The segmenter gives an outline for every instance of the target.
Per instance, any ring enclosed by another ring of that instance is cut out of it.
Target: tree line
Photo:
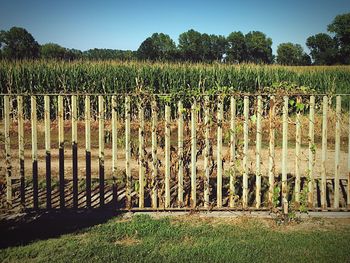
[[[106,49],[92,49],[85,51],[65,48],[57,44],[49,43],[40,46],[32,35],[24,28],[14,27],[7,31],[0,31],[0,57],[7,59],[33,59],[37,58],[71,60],[79,59],[98,60],[132,60],[175,61],[210,62],[215,61],[231,63],[260,63],[269,64],[276,63],[284,65],[319,65],[350,64],[350,12],[335,17],[327,29],[330,34],[320,33],[307,38],[306,45],[310,49],[310,54],[305,53],[301,45],[288,42],[278,44],[276,57],[272,53],[272,39],[262,32],[258,31],[252,31],[245,34],[239,31],[232,32],[227,36],[201,33],[192,29],[179,35],[178,46],[169,35],[162,33],[154,33],[143,41],[137,51]]]

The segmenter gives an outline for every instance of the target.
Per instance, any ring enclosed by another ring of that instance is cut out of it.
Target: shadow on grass
[[[96,208],[94,209],[71,210],[67,209],[66,210],[36,211],[30,211],[24,214],[17,215],[0,221],[0,248],[4,248],[29,244],[34,241],[58,237],[61,235],[74,232],[89,227],[103,223],[114,217],[118,216],[121,213],[113,209],[106,209]]]

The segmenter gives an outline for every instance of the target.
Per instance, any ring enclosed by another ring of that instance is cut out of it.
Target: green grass
[[[226,223],[231,219],[209,220],[189,220],[164,218],[160,219],[153,219],[148,216],[136,216],[131,220],[116,218],[111,220],[106,223],[56,238],[34,242],[28,245],[0,250],[0,262],[113,262],[251,262],[350,262],[350,227],[346,226],[342,227],[326,227],[321,224],[317,228],[308,226],[292,228],[267,224],[256,219],[242,220],[238,223]]]

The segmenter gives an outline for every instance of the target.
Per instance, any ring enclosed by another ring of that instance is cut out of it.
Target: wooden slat
[[[91,206],[91,124],[90,126],[91,120],[91,115],[90,100],[90,96],[85,96],[85,145],[86,165],[86,205],[89,209]]]
[[[10,141],[10,101],[9,103],[10,97],[6,95],[5,97],[4,95],[4,133],[5,151],[6,173],[6,197],[7,203],[11,205],[13,200],[12,178],[12,166],[11,162]]]
[[[131,157],[131,144],[130,131],[131,133],[130,126],[131,119],[130,106],[130,96],[126,96],[125,101],[125,140],[126,146],[125,144],[126,164],[126,168],[125,166],[126,172],[126,207],[130,209],[132,205],[131,201],[131,186],[132,182],[131,173],[131,163],[130,165]]]
[[[170,207],[170,106],[167,104],[165,107],[165,206],[166,208]]]
[[[144,144],[144,109],[142,101],[139,106],[139,208],[143,208],[144,206],[144,197],[145,177],[145,158],[144,153],[145,149]]]
[[[268,201],[270,207],[273,203],[274,187],[275,165],[275,109],[276,105],[275,96],[271,96],[270,99],[269,120],[269,166],[268,170],[269,182]]]
[[[20,191],[21,205],[25,207],[25,176],[24,155],[24,125],[23,104],[23,97],[21,96],[17,96],[18,114],[18,140],[19,160],[20,181]]]
[[[308,168],[308,206],[313,208],[314,204],[314,172],[315,154],[316,146],[315,148],[314,133],[314,126],[315,116],[314,118],[315,110],[315,98],[314,96],[310,96],[310,101],[309,122],[309,147]]]
[[[104,99],[102,95],[98,95],[98,103],[99,111],[98,109],[99,125],[99,200],[100,198],[99,203],[100,207],[103,207],[105,202],[104,192],[105,186],[105,181],[104,154],[104,142],[105,138],[104,123],[104,117],[105,119],[104,112]]]
[[[341,96],[337,96],[336,99],[336,124],[335,145],[335,175],[334,182],[335,180],[334,199],[334,208],[337,209],[339,208],[339,198],[340,198],[339,194],[340,194],[339,188],[340,184],[339,180],[340,172],[340,132],[341,112]]]
[[[297,109],[296,118],[296,137],[295,158],[295,202],[298,207],[300,204],[300,197],[301,177],[301,143],[302,139],[301,138],[301,108]],[[303,99],[299,96],[297,99],[297,105],[301,105]]]
[[[152,171],[151,196],[152,208],[157,208],[157,185],[158,167],[157,146],[157,104],[155,100],[153,100],[152,103],[151,107],[152,115]]]
[[[112,132],[112,177],[113,183],[112,187],[113,191],[112,197],[113,195],[113,199],[112,201],[116,208],[117,206],[118,208],[117,191],[117,185],[116,181],[117,177],[117,120],[117,97],[112,95],[111,100],[111,104],[112,124],[111,122],[112,128],[111,126]]]
[[[210,140],[209,138],[210,134],[209,112],[209,97],[207,96],[205,97],[204,108],[204,116],[205,136],[204,159],[204,207],[209,207],[210,202],[209,198],[210,192],[210,185],[209,160]]]
[[[323,100],[323,106],[322,127],[322,146],[321,175],[321,205],[322,209],[326,209],[327,204],[326,197],[326,173],[327,149],[327,118],[328,112],[327,114],[328,108],[328,97],[324,95]]]
[[[223,107],[222,98],[218,96],[217,115],[217,206],[218,208],[222,207],[222,175],[223,171],[222,162],[222,135],[223,115]]]
[[[232,96],[230,99],[230,113],[231,117],[230,124],[230,165],[231,169],[230,174],[230,181],[229,190],[230,194],[229,205],[231,208],[234,207],[235,203],[235,189],[236,169],[236,99]]]
[[[183,167],[184,163],[183,140],[183,127],[184,123],[183,116],[183,104],[180,100],[178,103],[178,206],[181,207],[183,206],[183,191],[184,193],[183,186]]]
[[[36,98],[35,96],[31,96],[31,128],[32,134],[31,132],[32,142],[31,141],[32,149],[32,162],[33,182],[33,205],[34,209],[38,209],[39,208],[38,197],[38,162],[37,141],[37,115]]]
[[[249,173],[248,164],[249,160],[248,156],[249,142],[249,97],[245,95],[244,100],[244,116],[243,135],[244,139],[243,152],[243,199],[242,197],[243,208],[247,208],[248,204],[248,177]]]
[[[283,125],[282,146],[282,204],[283,212],[284,214],[288,214],[288,199],[287,178],[287,174],[288,154],[288,102],[289,104],[288,96],[284,96],[283,111]]]
[[[262,116],[262,97],[258,95],[257,102],[257,123],[256,144],[256,208],[260,208],[261,202],[261,162],[262,132],[262,126],[261,122]]]
[[[71,121],[72,123],[72,155],[73,185],[73,208],[77,208],[78,206],[78,155],[77,134],[77,97],[78,96],[74,95],[71,97],[72,109]]]
[[[196,102],[195,100],[192,104],[191,111],[191,206],[193,209],[196,205],[196,156],[197,152],[196,145],[196,131],[197,115],[197,111]]]
[[[58,96],[58,131],[59,151],[59,182],[60,202],[60,207],[62,210],[65,206],[65,195],[64,190],[65,186],[64,177],[64,115],[63,100],[63,96],[59,95],[61,96]]]
[[[51,203],[51,198],[52,200],[51,193],[51,144],[50,123],[50,98],[47,94],[45,97],[44,95],[44,111],[45,141],[45,146],[46,166],[46,205],[47,209],[51,209],[52,204]]]

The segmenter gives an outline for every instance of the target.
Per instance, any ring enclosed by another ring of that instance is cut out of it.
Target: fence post
[[[222,134],[223,114],[223,108],[222,97],[218,96],[217,116],[217,207],[220,208],[222,207],[222,169],[223,171],[222,162]]]
[[[209,207],[209,203],[210,185],[209,163],[209,154],[210,144],[209,135],[210,131],[209,114],[209,97],[205,95],[204,110],[204,118],[205,134],[205,138],[204,159],[204,207],[207,208]]]
[[[87,208],[91,208],[91,141],[90,126],[91,118],[90,101],[90,97],[86,95],[85,100],[85,117],[84,115],[85,121],[85,144],[86,164],[86,204]]]
[[[334,180],[335,180],[334,201],[334,208],[337,209],[339,208],[339,188],[340,162],[340,132],[341,112],[341,96],[337,96],[336,99],[336,124],[335,145],[335,176]]]
[[[21,202],[22,206],[25,206],[25,177],[24,156],[24,126],[23,105],[23,97],[21,96],[17,96],[18,112],[18,141],[19,157],[19,161],[20,181],[20,194]]]
[[[58,97],[58,127],[59,147],[59,182],[60,202],[60,208],[63,209],[65,208],[65,195],[64,190],[65,186],[64,177],[64,117],[63,98],[60,94]]]
[[[178,203],[179,207],[183,207],[183,160],[184,156],[183,149],[183,127],[184,123],[183,118],[183,105],[181,101],[179,101],[178,104]]]
[[[261,123],[262,115],[262,97],[258,95],[257,108],[257,124],[256,145],[256,208],[260,208],[261,202],[261,151],[262,131]]]
[[[126,146],[125,144],[126,164],[126,207],[130,209],[132,204],[131,201],[131,183],[132,185],[131,170],[130,164],[131,158],[131,149],[130,128],[130,101],[130,97],[128,94],[125,99],[125,140]]]
[[[248,164],[249,136],[249,98],[248,96],[244,96],[244,122],[243,133],[244,137],[243,156],[243,201],[243,208],[247,208],[248,204],[248,172],[249,174]]]
[[[46,205],[47,209],[51,209],[51,144],[50,123],[50,98],[47,94],[44,97],[44,107],[45,137],[45,146],[46,166]]]
[[[31,96],[31,113],[32,143],[31,141],[32,147],[32,161],[33,181],[33,205],[34,209],[38,209],[38,163],[37,156],[38,158],[37,149],[37,115],[36,98],[35,96]]]
[[[72,113],[71,117],[72,127],[72,158],[73,178],[73,208],[77,208],[78,206],[78,161],[77,130],[77,96],[73,94],[71,98],[72,102]]]
[[[314,122],[315,102],[315,97],[311,95],[310,99],[310,103],[309,122],[309,149],[308,170],[309,174],[308,191],[308,206],[313,208],[314,204],[314,170],[315,152],[316,150],[314,140]]]
[[[170,107],[167,103],[165,106],[165,208],[169,208],[170,206]]]
[[[157,179],[158,173],[158,167],[157,146],[157,104],[155,100],[153,100],[151,105],[152,117],[152,169],[152,177],[151,182],[152,180],[151,187],[151,194],[152,208],[155,209],[157,208],[157,187],[158,183]]]
[[[283,123],[282,154],[282,204],[283,212],[284,214],[288,214],[288,202],[287,181],[287,168],[288,148],[288,102],[289,104],[288,96],[284,96],[283,115]]]
[[[271,96],[270,99],[269,120],[269,172],[268,170],[269,178],[269,187],[268,202],[270,206],[273,204],[274,185],[275,169],[275,106],[275,96]]]
[[[235,190],[236,170],[236,99],[232,96],[231,95],[230,102],[230,108],[231,112],[230,113],[231,117],[230,126],[230,164],[231,168],[230,177],[230,189],[229,191],[230,195],[229,204],[231,208],[234,207],[235,199]]]
[[[113,187],[114,191],[116,188],[116,181],[115,183],[117,176],[117,110],[116,112],[117,106],[117,100],[116,96],[112,96],[111,101],[112,99],[111,107],[112,105],[112,171]],[[117,196],[114,196],[115,200],[116,202],[117,200]]]
[[[300,116],[301,118],[301,112],[300,108],[297,108],[296,119],[296,138],[295,159],[295,202],[298,207],[300,204],[300,186],[301,180],[300,178],[301,174],[300,170],[301,158],[301,121]],[[297,105],[299,105],[302,103],[302,99],[299,95],[297,98]]]
[[[99,119],[99,183],[100,207],[104,207],[104,186],[105,182],[104,181],[105,177],[104,170],[104,141],[105,137],[104,128],[104,100],[102,95],[98,95],[98,103],[99,111],[98,115]]]
[[[143,102],[140,102],[139,109],[139,208],[144,208],[144,188],[145,176],[145,172],[144,161],[145,163],[144,156],[144,111]]]
[[[328,101],[328,97],[324,95],[323,100],[323,106],[322,127],[322,149],[321,174],[321,205],[322,209],[326,209],[327,204],[326,201],[326,172],[327,148],[327,121]]]
[[[12,166],[11,162],[10,141],[10,106],[9,99],[10,99],[8,95],[4,95],[4,132],[5,148],[6,176],[6,189],[7,204],[12,205],[13,198],[12,179]]]
[[[196,147],[196,127],[197,117],[196,119],[197,114],[196,101],[194,101],[191,108],[191,206],[193,209],[196,205],[196,156],[197,152]]]

